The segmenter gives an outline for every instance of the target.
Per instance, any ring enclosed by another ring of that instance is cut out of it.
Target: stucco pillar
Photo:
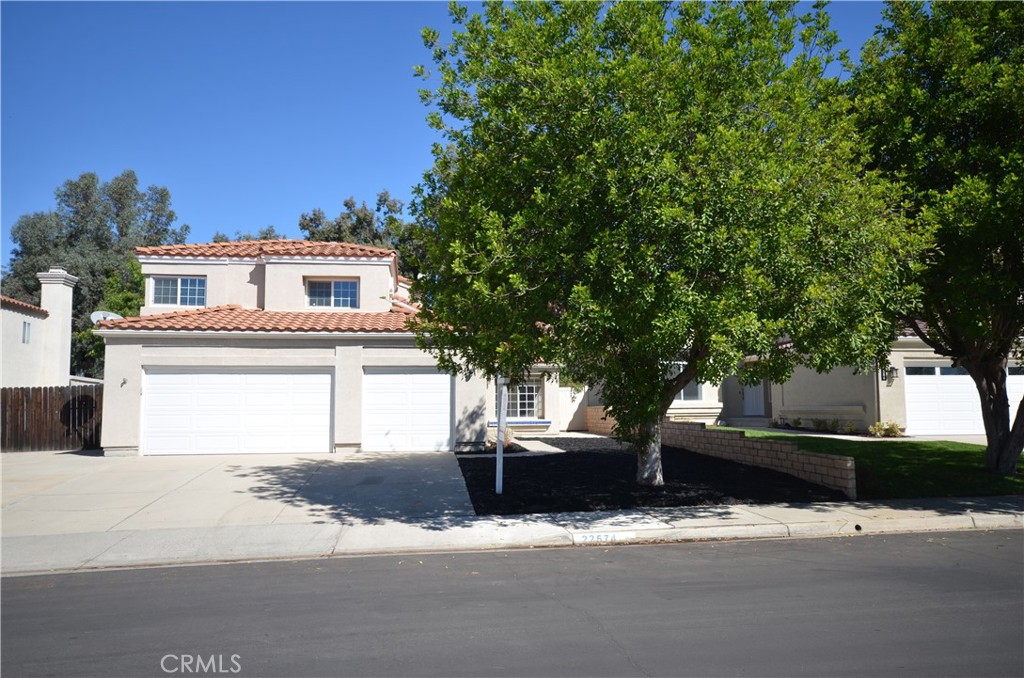
[[[40,306],[50,314],[45,323],[46,329],[44,343],[45,355],[50,357],[43,364],[43,383],[55,385],[68,385],[70,375],[70,357],[73,315],[73,289],[79,279],[69,274],[62,267],[51,267],[49,271],[38,273],[37,277],[41,283],[41,297]]]

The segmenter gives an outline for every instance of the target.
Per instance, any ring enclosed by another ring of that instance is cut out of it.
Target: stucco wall
[[[771,384],[771,396],[774,416],[791,422],[796,418],[801,419],[801,425],[809,427],[813,419],[831,420],[838,419],[841,425],[851,422],[861,431],[876,420],[876,385],[878,381],[878,373],[873,371],[857,374],[850,367],[841,367],[826,373],[819,374],[807,368],[797,367],[790,380],[782,384]]]
[[[150,339],[140,345],[138,338],[107,337],[104,403],[106,413],[101,444],[111,454],[138,454],[141,439],[142,391],[147,370],[188,368],[194,370],[320,368],[333,374],[334,402],[333,438],[335,450],[359,448],[362,436],[362,387],[364,368],[376,366],[434,367],[436,363],[429,355],[416,348],[412,337],[366,338],[353,337],[342,340],[273,338],[269,337]],[[482,416],[485,400],[485,382],[481,377],[468,380],[456,379],[453,406],[455,418],[454,445],[461,446],[482,444],[487,430]]]
[[[359,280],[359,312],[388,312],[391,307],[389,295],[394,286],[390,263],[346,263],[301,261],[296,263],[266,263],[265,310],[278,311],[309,310],[306,299],[305,280],[349,278]]]
[[[248,308],[257,308],[261,306],[260,292],[263,286],[264,272],[263,265],[250,262],[238,261],[229,262],[218,261],[214,262],[167,262],[142,264],[142,270],[146,280],[146,304],[139,313],[143,316],[180,310],[186,307],[171,305],[152,305],[154,284],[152,276],[187,277],[206,277],[206,306],[210,307],[228,304],[236,304]]]
[[[0,311],[2,330],[2,386],[9,387],[59,385],[46,382],[46,336],[48,319],[40,315],[3,307]],[[28,344],[22,343],[23,323],[30,323],[30,340]]]

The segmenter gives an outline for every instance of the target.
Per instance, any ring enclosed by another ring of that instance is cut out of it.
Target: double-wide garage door
[[[909,365],[905,367],[906,383],[907,435],[983,435],[985,431],[978,392],[971,377],[963,371],[946,366],[921,366]],[[1019,368],[1011,368],[1007,381],[1011,423],[1024,393],[1024,377]]]
[[[148,372],[143,389],[142,454],[322,453],[331,451],[331,412],[332,376],[328,373],[250,372]]]

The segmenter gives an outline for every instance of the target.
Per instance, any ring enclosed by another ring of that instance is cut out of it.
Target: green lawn
[[[985,447],[978,445],[941,441],[925,441],[890,439],[874,440],[856,438],[840,439],[762,431],[744,430],[748,438],[767,438],[793,441],[804,451],[855,457],[859,499],[882,499],[936,497],[958,497],[1024,494],[1024,463],[1020,464],[1014,477],[999,477],[984,470]]]

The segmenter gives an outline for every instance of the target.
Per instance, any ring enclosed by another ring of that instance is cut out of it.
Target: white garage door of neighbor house
[[[151,372],[146,374],[143,391],[142,455],[186,454],[309,453],[331,452],[331,410],[332,378],[330,373],[292,373],[251,371],[199,373],[173,372]]]
[[[978,392],[971,377],[961,370],[947,366],[923,366],[907,365],[905,369],[906,381],[907,435],[983,435],[985,431]],[[1007,379],[1011,423],[1024,393],[1024,373],[1020,368],[1012,367]]]
[[[432,371],[386,370],[365,370],[363,381],[362,449],[369,451],[431,451],[452,449],[452,424],[451,417],[452,377]]]

